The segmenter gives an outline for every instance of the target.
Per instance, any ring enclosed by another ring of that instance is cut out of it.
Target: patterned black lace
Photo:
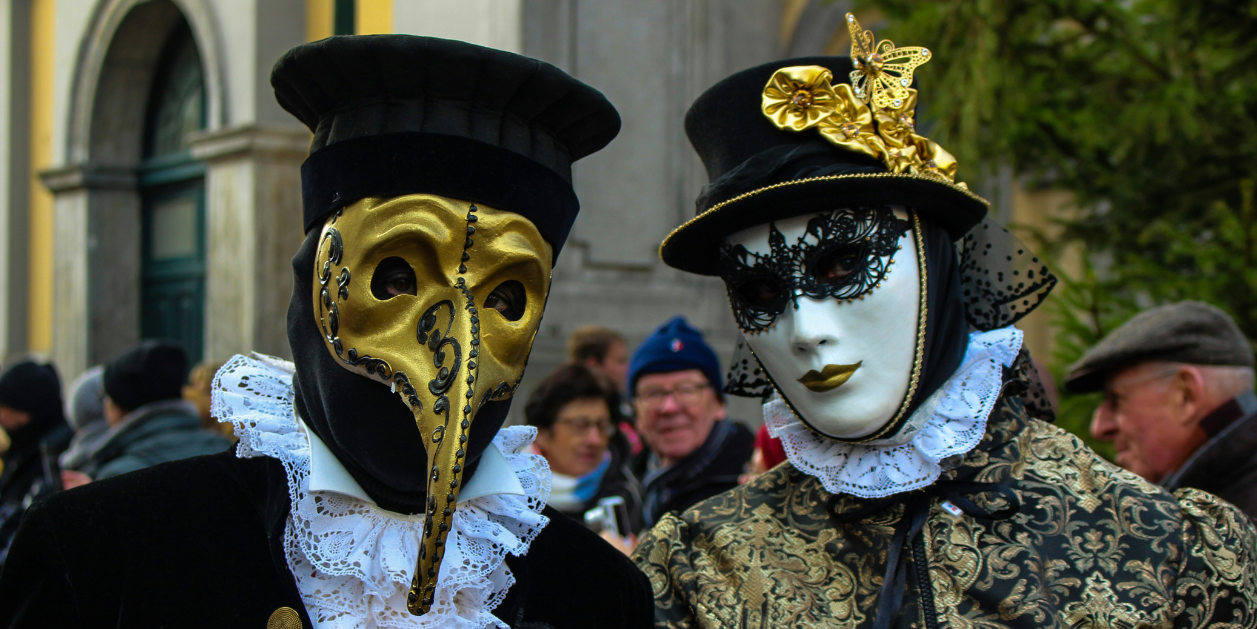
[[[769,254],[753,253],[741,245],[723,245],[720,250],[719,269],[726,286],[733,312],[740,328],[747,333],[758,333],[770,328],[792,300],[796,308],[800,297],[848,300],[859,298],[880,284],[889,269],[900,238],[911,227],[908,221],[897,218],[889,207],[862,207],[839,210],[816,216],[809,221],[805,232],[791,245],[774,225],[769,226]]]

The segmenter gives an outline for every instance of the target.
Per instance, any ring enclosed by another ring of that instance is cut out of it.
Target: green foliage
[[[1252,267],[1257,234],[1253,213],[1253,192],[1257,169],[1257,1],[1187,0],[876,0],[856,3],[857,9],[880,9],[891,25],[874,34],[905,45],[927,45],[935,54],[932,62],[918,70],[923,132],[957,156],[963,180],[1008,164],[1031,183],[1071,191],[1079,206],[1076,219],[1063,223],[1064,235],[1049,249],[1080,243],[1085,254],[1081,272],[1063,277],[1049,305],[1059,332],[1051,365],[1058,380],[1087,347],[1144,307],[1186,299],[1206,300],[1230,312],[1250,338],[1257,338],[1257,270]],[[1065,395],[1060,423],[1084,436],[1096,397]]]

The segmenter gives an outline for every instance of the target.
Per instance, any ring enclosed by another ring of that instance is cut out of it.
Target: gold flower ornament
[[[831,85],[832,73],[827,69],[817,66],[797,66],[783,69],[775,73],[764,90],[762,98],[762,111],[780,128],[795,131],[802,131],[812,127],[833,112],[837,98]]]
[[[933,57],[927,49],[919,47],[896,48],[892,42],[885,40],[875,45],[872,32],[861,29],[853,14],[846,16],[852,36],[852,84],[832,84],[832,71],[820,66],[795,66],[780,69],[770,78],[762,93],[762,112],[778,129],[799,132],[814,128],[829,142],[844,149],[867,155],[882,161],[892,173],[905,173],[954,182],[957,166],[955,158],[936,143],[916,133],[915,124],[916,90],[910,87],[914,69]]]

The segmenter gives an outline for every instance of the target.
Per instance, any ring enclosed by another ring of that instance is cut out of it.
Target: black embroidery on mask
[[[432,353],[434,366],[439,368],[437,376],[428,382],[428,390],[436,399],[431,409],[437,416],[444,415],[444,422],[434,428],[431,440],[435,447],[430,470],[430,482],[434,488],[440,479],[440,470],[435,461],[440,460],[436,453],[445,447],[444,438],[450,419],[450,403],[448,392],[460,372],[463,360],[461,344],[448,334],[452,328],[456,311],[454,304],[448,300],[443,300],[429,308],[421,317],[416,332],[417,341]],[[430,493],[428,499],[427,520],[424,527],[423,537],[426,541],[434,533],[432,523],[437,505],[436,497]],[[450,318],[446,329],[442,332],[437,326],[437,312],[442,309],[447,310]],[[419,557],[422,561],[426,556],[427,543],[421,545]],[[453,360],[450,365],[446,365],[447,348],[453,352]],[[409,595],[412,599],[418,595],[413,584]],[[450,517],[448,506],[444,517]],[[460,458],[463,451],[461,443],[459,447]],[[439,561],[441,550],[438,546],[437,551]],[[456,462],[455,472],[460,470]]]
[[[474,359],[478,355],[479,333],[479,323],[478,312],[474,304],[474,298],[467,288],[464,281],[461,277],[458,281],[458,286],[465,296],[468,302],[467,308],[471,315],[473,346],[468,364],[469,373],[468,378],[468,385],[473,384],[475,376],[471,372],[476,371],[476,363]],[[478,222],[478,216],[474,213],[479,209],[473,202],[469,208],[467,216],[466,239],[458,271],[461,275],[467,272],[466,264],[470,259],[469,249],[475,244],[471,237],[476,231],[474,224]],[[514,391],[514,387],[504,382],[485,392],[480,404],[482,405],[496,399],[501,399]],[[470,419],[471,408],[469,403],[465,408],[466,422]],[[470,389],[468,395],[469,402],[473,395]]]
[[[759,333],[770,328],[789,303],[793,302],[797,310],[799,297],[818,299],[829,297],[841,300],[859,299],[881,284],[893,261],[900,237],[910,229],[911,222],[896,217],[892,208],[883,206],[844,209],[816,216],[810,220],[804,233],[791,245],[773,223],[769,229],[769,254],[753,253],[741,245],[721,245],[718,262],[720,276],[724,279],[734,315],[740,328],[747,333]]]
[[[348,288],[351,277],[349,268],[343,268],[337,279],[337,287],[334,293],[330,286],[332,275],[331,269],[333,264],[339,265],[343,258],[344,248],[342,235],[336,228],[330,227],[323,236],[323,242],[329,242],[327,257],[319,271],[317,277],[321,287],[319,303],[322,309],[320,316],[320,325],[325,338],[332,346],[338,358],[350,366],[361,367],[370,375],[376,375],[387,380],[394,375],[387,361],[366,355],[360,355],[355,348],[350,348],[346,351],[339,336],[339,312],[338,301],[346,301],[349,297]],[[330,221],[333,226],[343,213],[343,208],[337,210]],[[338,298],[333,300],[333,293]]]
[[[473,224],[478,221],[478,216],[474,214],[478,209],[474,203],[471,203],[466,218],[467,223],[466,232],[466,239],[458,271],[461,274],[467,272],[466,262],[470,260],[470,255],[468,250],[475,244],[471,237],[475,232],[475,228]]]

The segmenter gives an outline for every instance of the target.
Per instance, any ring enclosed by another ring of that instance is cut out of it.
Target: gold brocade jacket
[[[942,627],[1257,627],[1257,533],[1249,519],[1233,506],[1201,490],[1185,489],[1172,494],[1101,459],[1075,437],[1047,423],[1028,417],[1020,395],[1008,394],[998,401],[982,442],[939,480],[1000,484],[1012,490],[1020,504],[1011,518],[985,519],[945,510],[943,497],[924,490],[903,495],[884,508],[853,496],[831,496],[817,480],[784,463],[748,484],[700,503],[677,517],[668,515],[645,535],[633,558],[651,580],[656,602],[656,627],[764,628],[793,627],[870,627],[874,622],[896,529],[914,499],[925,521],[918,536],[900,546],[906,580],[892,626],[931,629]],[[971,501],[992,510],[1009,505],[1000,495],[981,494]]]

